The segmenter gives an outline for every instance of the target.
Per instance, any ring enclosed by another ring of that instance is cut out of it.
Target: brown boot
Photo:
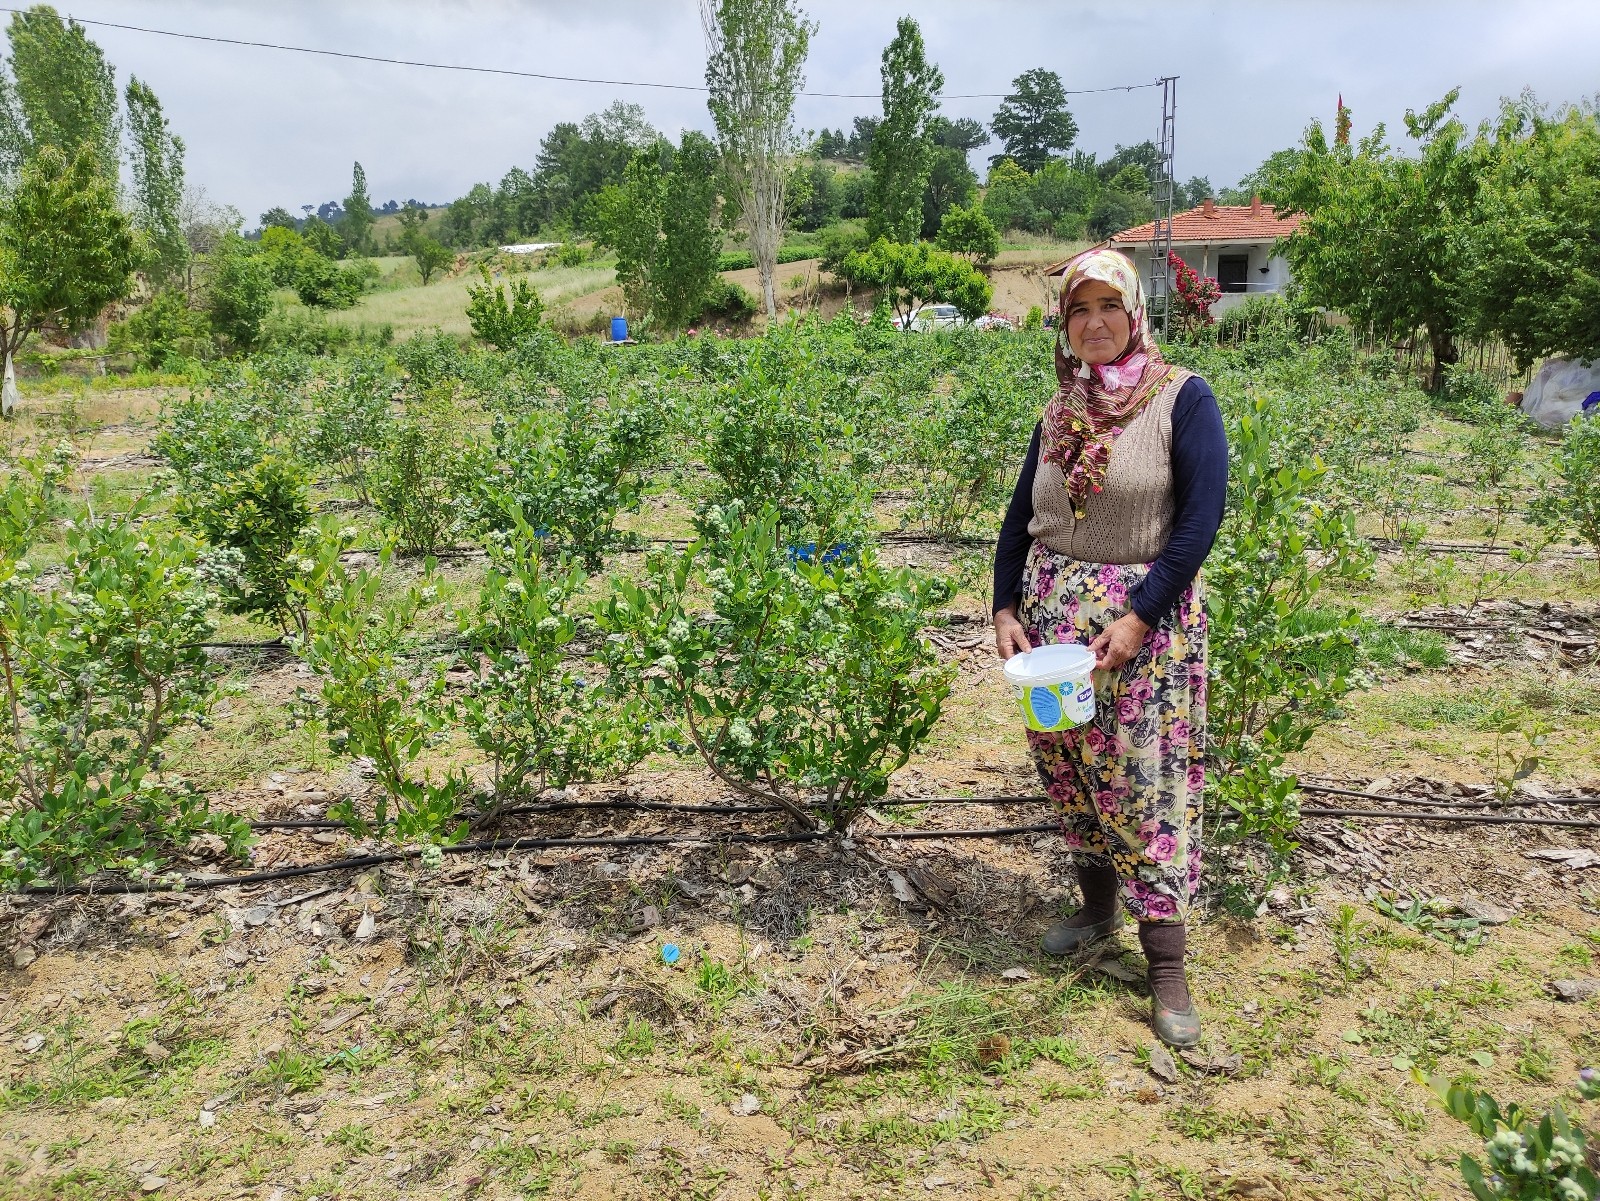
[[[1110,935],[1122,926],[1124,920],[1118,901],[1118,881],[1115,871],[1108,861],[1088,862],[1078,859],[1075,868],[1083,898],[1083,905],[1075,915],[1048,928],[1041,941],[1043,952],[1053,955],[1068,955]]]
[[[1186,925],[1179,923],[1151,923],[1139,924],[1139,938],[1147,959],[1147,981],[1152,995],[1152,1028],[1161,1041],[1175,1048],[1194,1047],[1200,1040],[1199,1015],[1188,990],[1184,966],[1186,943]]]

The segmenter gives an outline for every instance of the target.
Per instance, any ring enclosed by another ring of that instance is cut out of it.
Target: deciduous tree
[[[1406,111],[1406,129],[1420,151],[1417,158],[1404,157],[1389,147],[1381,124],[1353,150],[1347,143],[1329,145],[1319,122],[1312,122],[1294,166],[1275,189],[1288,211],[1304,214],[1299,228],[1283,245],[1296,280],[1311,302],[1340,310],[1356,323],[1388,336],[1407,336],[1419,328],[1426,330],[1433,356],[1433,388],[1441,387],[1447,370],[1458,358],[1457,340],[1470,318],[1459,284],[1464,246],[1475,228],[1480,168],[1461,122],[1450,114],[1459,91],[1454,90],[1420,113]]]
[[[1058,73],[1037,67],[1014,78],[1013,91],[998,108],[991,123],[991,129],[1004,148],[991,162],[1008,156],[1030,174],[1054,158],[1054,152],[1066,152],[1072,147],[1078,132],[1077,123],[1067,107],[1065,90]]]
[[[798,146],[792,118],[795,96],[803,84],[803,68],[815,27],[792,0],[701,0],[702,23],[707,47],[708,107],[714,120],[733,201],[749,232],[751,251],[757,267],[768,318],[776,316],[775,274],[777,254],[786,215],[785,193],[790,167]]]
[[[0,326],[0,347],[6,380],[12,379],[12,358],[24,342],[48,321],[72,329],[94,319],[107,305],[127,295],[136,258],[134,238],[128,218],[118,208],[115,187],[98,162],[94,144],[85,144],[71,160],[55,145],[45,145],[29,158],[14,189],[0,198],[0,304],[4,310],[4,324]],[[14,403],[8,396],[1,407],[8,416]]]
[[[140,236],[142,266],[156,284],[165,284],[183,275],[189,256],[189,247],[183,230],[182,213],[185,147],[183,141],[171,132],[156,94],[139,79],[131,77],[125,92],[132,177],[131,197],[135,229]]]
[[[992,285],[969,261],[921,242],[908,244],[879,239],[867,248],[845,256],[839,273],[855,283],[879,289],[882,298],[892,305],[905,324],[919,304],[941,301],[952,304],[970,321],[986,312],[992,295]]]
[[[113,69],[98,46],[88,36],[84,27],[74,21],[64,21],[49,5],[39,5],[13,15],[8,29],[16,111],[9,123],[11,136],[24,139],[8,153],[18,165],[47,146],[58,147],[71,163],[85,145],[93,149],[92,164],[114,181],[117,175],[119,130],[117,95]]]
[[[921,31],[915,20],[905,16],[898,21],[896,35],[883,52],[881,71],[884,116],[874,133],[867,161],[872,174],[868,221],[868,235],[905,243],[916,241],[923,226],[923,198],[931,171],[931,146],[927,126],[937,106],[937,97],[945,81],[940,69],[928,61]]]
[[[965,257],[974,264],[985,265],[992,261],[999,252],[1000,241],[998,232],[993,224],[977,205],[970,208],[952,207],[943,217],[937,236],[937,244],[939,248]]]
[[[1503,339],[1524,369],[1539,357],[1555,354],[1600,361],[1600,209],[1600,115],[1591,104],[1548,113],[1529,96],[1504,102],[1497,125],[1480,133],[1473,151],[1481,176],[1476,218],[1461,229],[1460,287],[1471,333]]]
[[[683,329],[699,315],[716,279],[720,245],[714,219],[716,210],[718,164],[715,146],[700,132],[686,131],[674,156],[672,170],[665,180],[660,256],[653,301],[653,314],[667,329]]]

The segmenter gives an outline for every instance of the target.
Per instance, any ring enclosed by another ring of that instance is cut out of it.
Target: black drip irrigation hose
[[[77,895],[117,895],[191,891],[270,882],[344,870],[359,869],[417,858],[423,854],[422,848],[405,848],[394,851],[230,876],[192,876],[182,881],[118,882],[102,886],[90,883],[59,887],[36,885],[19,890],[22,895],[54,896]],[[714,835],[630,835],[584,838],[521,837],[470,841],[439,847],[444,855],[524,850],[618,848],[636,846],[713,846],[721,844],[776,845],[814,842],[834,837],[826,830],[793,833],[763,834],[737,832]],[[934,838],[992,838],[1059,830],[1055,823],[1029,826],[942,830],[875,831],[854,837],[877,839]]]
[[[421,857],[422,848],[403,849],[237,875],[197,875],[178,881],[83,883],[67,886],[34,885],[20,890],[21,895],[47,896],[144,894],[239,886],[377,866]],[[707,846],[734,844],[776,845],[814,842],[835,836],[827,830],[762,835],[741,831],[718,834],[628,835],[565,838],[517,837],[467,841],[439,848],[446,855],[520,850],[614,848],[636,846]],[[1346,818],[1600,829],[1600,821],[1506,814],[1302,807],[1299,816],[1310,818]],[[1058,822],[1027,825],[955,829],[893,828],[856,833],[853,837],[872,841],[995,838],[1057,832]],[[669,802],[623,801],[615,802],[554,802],[547,807],[529,806],[503,813],[568,810],[635,808],[662,811],[741,814],[779,811],[779,806],[727,805],[680,805]],[[1032,796],[893,798],[880,804],[964,805],[983,804],[1050,804],[1050,797]],[[1408,798],[1304,784],[1301,791],[1324,792],[1406,803]],[[254,828],[343,828],[340,823],[309,821],[252,824]]]
[[[621,810],[628,811],[689,813],[715,815],[738,815],[788,812],[782,806],[771,804],[704,804],[620,799],[610,800],[546,802],[508,807],[504,809],[456,814],[452,820],[476,821],[542,813]],[[1049,797],[939,797],[929,798],[903,797],[885,798],[875,807],[989,805],[1048,803]],[[255,820],[249,826],[256,831],[281,830],[341,830],[350,828],[343,822],[324,818]]]
[[[1454,808],[1483,808],[1514,809],[1545,805],[1585,807],[1600,805],[1600,797],[1564,796],[1542,797],[1528,797],[1512,802],[1502,802],[1488,798],[1453,800],[1407,797],[1302,782],[1296,784],[1299,791],[1418,806],[1442,806]]]
[[[1431,821],[1461,823],[1542,826],[1578,829],[1600,829],[1600,821],[1584,819],[1545,818],[1522,815],[1449,812],[1421,812],[1413,810],[1368,810],[1313,807],[1302,807],[1299,811],[1302,817],[1355,818],[1386,819],[1393,821]]]

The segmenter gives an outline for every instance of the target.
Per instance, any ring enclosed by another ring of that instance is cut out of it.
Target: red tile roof
[[[1211,203],[1174,215],[1172,219],[1172,241],[1174,245],[1202,243],[1272,241],[1295,232],[1302,216],[1294,213],[1279,219],[1273,205],[1258,202],[1252,205],[1224,206]],[[1152,242],[1155,225],[1151,222],[1118,232],[1101,245],[1113,247],[1131,246]],[[1070,260],[1065,260],[1046,271],[1050,275],[1059,274]]]
[[[1172,242],[1177,243],[1196,243],[1230,241],[1270,241],[1295,232],[1300,222],[1300,215],[1295,213],[1279,219],[1272,204],[1238,206],[1204,205],[1172,216]],[[1153,222],[1118,232],[1109,239],[1111,245],[1148,243],[1154,238]]]

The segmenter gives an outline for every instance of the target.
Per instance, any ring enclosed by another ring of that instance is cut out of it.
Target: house
[[[1298,229],[1299,214],[1279,218],[1272,205],[1263,203],[1257,195],[1249,205],[1224,206],[1207,199],[1201,206],[1172,216],[1171,249],[1201,276],[1215,276],[1224,295],[1210,308],[1214,316],[1242,302],[1246,296],[1281,292],[1290,282],[1289,265],[1281,255],[1273,254],[1274,243]],[[1118,232],[1102,244],[1126,252],[1138,266],[1148,294],[1151,285],[1153,222]],[[1048,274],[1061,275],[1069,259],[1050,268]]]

